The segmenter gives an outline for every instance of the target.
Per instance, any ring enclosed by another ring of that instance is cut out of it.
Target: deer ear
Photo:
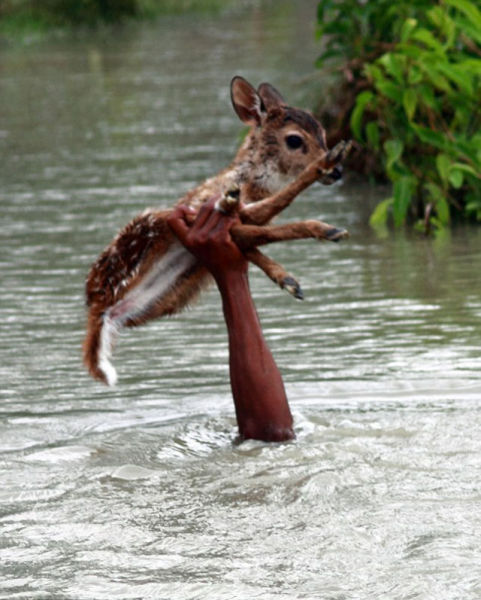
[[[251,125],[260,125],[261,121],[262,103],[261,99],[253,86],[240,76],[235,76],[231,82],[231,99],[234,109],[241,120],[245,123]]]
[[[274,108],[277,108],[283,105],[286,105],[286,103],[282,96],[273,86],[268,83],[262,83],[258,88],[258,93],[266,110],[268,111]]]

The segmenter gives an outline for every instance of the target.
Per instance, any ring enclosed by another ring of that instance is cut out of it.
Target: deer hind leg
[[[319,221],[309,220],[289,224],[274,226],[237,225],[232,228],[231,233],[234,240],[242,250],[250,249],[262,245],[282,241],[311,238],[336,242],[347,237],[349,233],[344,229],[340,229]]]
[[[199,292],[209,281],[206,270],[198,264],[193,256],[178,242],[173,242],[168,250],[156,258],[154,249],[150,250],[154,256],[149,267],[141,277],[132,280],[128,290],[118,301],[108,305],[99,302],[91,305],[88,319],[87,334],[84,344],[84,361],[93,377],[103,381],[109,385],[115,384],[117,377],[111,358],[117,335],[123,327],[133,327],[164,315],[170,315],[178,312],[189,303],[193,301]]]
[[[284,267],[267,256],[255,248],[253,248],[244,252],[245,257],[251,262],[261,269],[268,277],[282,289],[284,289],[296,298],[302,300],[304,297],[302,290],[297,280],[284,269]]]

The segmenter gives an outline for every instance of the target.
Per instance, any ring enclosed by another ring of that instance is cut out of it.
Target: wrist
[[[216,280],[217,285],[222,298],[223,310],[230,337],[233,335],[244,335],[245,323],[254,321],[258,324],[258,320],[250,289],[247,270],[244,271],[231,271],[222,273]],[[256,337],[256,332],[252,327],[248,327],[249,332],[245,334],[253,338]]]
[[[247,264],[239,268],[231,268],[216,272],[211,272],[222,295],[225,293],[229,293],[240,287],[245,287],[248,289],[248,274]]]

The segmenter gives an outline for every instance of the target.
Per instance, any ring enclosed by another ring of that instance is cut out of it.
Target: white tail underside
[[[155,262],[137,286],[130,291],[104,314],[98,354],[98,367],[104,374],[108,385],[114,385],[117,381],[117,373],[110,360],[117,335],[127,321],[138,318],[151,307],[153,303],[160,300],[171,290],[178,278],[195,264],[196,260],[179,242],[174,242],[169,249],[159,260]]]

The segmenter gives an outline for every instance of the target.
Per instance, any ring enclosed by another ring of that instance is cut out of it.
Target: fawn
[[[336,241],[347,236],[347,232],[318,221],[307,221],[276,226],[264,226],[291,202],[299,193],[317,180],[325,184],[332,183],[341,177],[340,163],[345,157],[351,145],[342,142],[331,150],[327,149],[325,133],[319,122],[307,112],[287,105],[278,91],[270,84],[262,83],[257,90],[242,77],[236,76],[231,82],[231,98],[235,113],[251,128],[230,166],[186,194],[178,203],[199,209],[202,204],[215,196],[222,196],[218,206],[220,210],[238,210],[241,222],[231,229],[232,237],[248,259],[262,269],[272,280],[298,298],[302,298],[302,292],[296,280],[279,265],[258,250],[257,246],[273,242],[311,237]],[[86,282],[87,305],[89,309],[86,338],[84,344],[84,361],[92,376],[110,385],[116,383],[116,372],[110,360],[116,335],[122,327],[139,325],[151,319],[176,313],[192,302],[211,279],[210,274],[178,241],[166,223],[167,211],[148,209],[128,224],[102,253],[91,269]]]

